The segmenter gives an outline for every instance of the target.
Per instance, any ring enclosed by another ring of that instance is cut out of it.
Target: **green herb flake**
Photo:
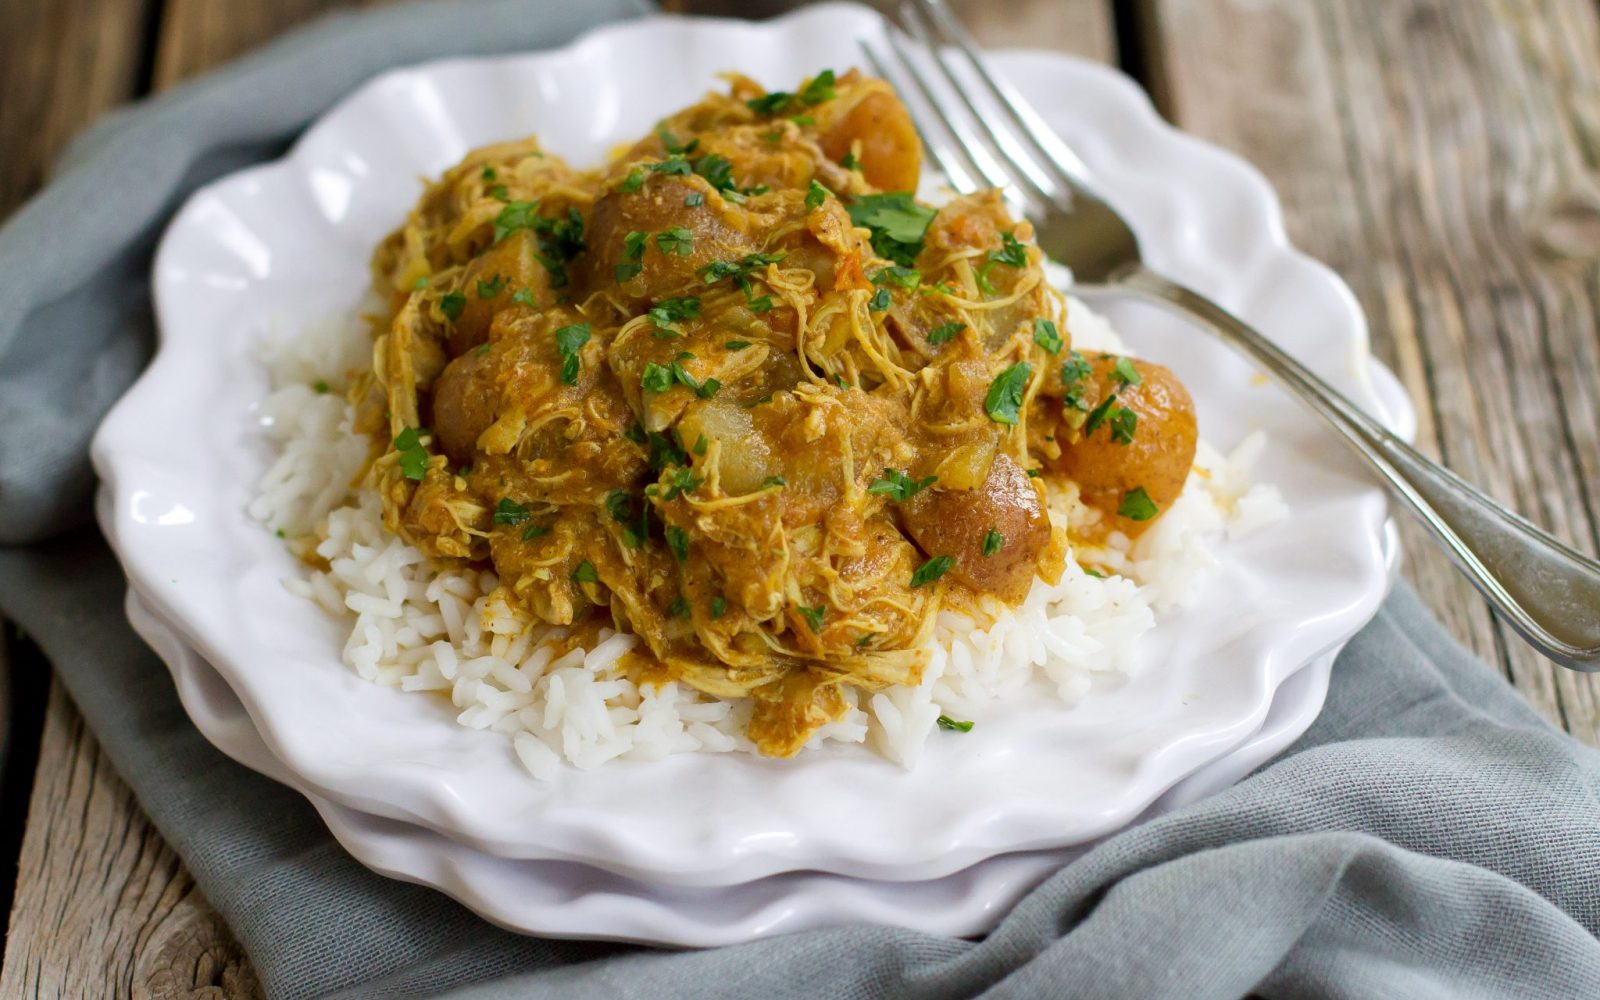
[[[286,539],[286,532],[280,528],[276,529],[274,533],[277,538],[282,539]]]
[[[737,351],[745,349],[751,346],[751,342],[740,340],[729,340],[723,345],[725,349],[732,351]]]
[[[1159,514],[1159,509],[1142,486],[1126,492],[1119,506],[1118,515],[1140,523],[1149,520]]]
[[[580,365],[579,351],[591,338],[591,326],[585,322],[562,327],[556,330],[554,336],[555,342],[562,359],[561,381],[568,386],[577,384]]]
[[[522,532],[521,539],[524,541],[532,541],[549,534],[551,530],[548,526],[538,525],[530,525]]]
[[[985,535],[982,546],[982,556],[991,557],[1000,552],[1004,547],[1006,540],[1004,535],[996,529],[991,528]]]
[[[1107,579],[1106,574],[1094,568],[1087,568],[1083,571],[1088,575],[1100,579]]]
[[[685,227],[674,227],[658,232],[655,236],[655,242],[658,249],[664,254],[675,253],[679,256],[689,256],[692,251],[693,237],[691,231]]]
[[[787,254],[779,252],[749,254],[737,261],[715,261],[702,267],[699,271],[705,285],[713,285],[725,279],[732,279],[736,285],[747,292],[750,286],[749,277],[757,270],[782,261]]]
[[[476,284],[476,293],[480,300],[493,299],[506,287],[507,279],[503,276],[497,273],[488,281],[479,280]]]
[[[681,466],[671,470],[666,479],[667,492],[663,496],[663,501],[670,501],[694,491],[704,482],[703,478],[695,475],[691,469],[685,466]]]
[[[516,526],[525,522],[532,516],[526,506],[510,499],[502,497],[497,504],[492,517],[492,524]]]
[[[1131,444],[1134,439],[1137,426],[1137,413],[1128,407],[1119,406],[1110,414],[1109,421],[1110,432],[1114,442],[1125,445]]]
[[[859,637],[854,644],[855,648],[858,650],[864,649],[878,634],[873,632],[868,632]]]
[[[503,184],[498,184],[488,189],[487,194],[495,199],[506,203],[510,200],[508,187]]]
[[[1108,417],[1112,408],[1116,403],[1118,398],[1116,393],[1112,393],[1090,412],[1083,426],[1083,433],[1085,437],[1093,433]]]
[[[814,607],[798,606],[797,609],[808,625],[813,633],[819,633],[827,610],[827,605],[819,605]]]
[[[687,600],[680,595],[666,610],[666,614],[670,617],[686,618],[691,616],[691,610]]]
[[[693,170],[688,160],[681,156],[669,156],[668,158],[650,165],[648,169],[652,172],[672,176],[689,176]]]
[[[441,312],[447,319],[453,322],[459,318],[466,304],[466,297],[461,291],[453,291],[441,297],[439,304]]]
[[[971,732],[975,722],[963,720],[956,720],[946,715],[940,715],[937,720],[937,724],[940,729],[950,731],[956,731],[964,733]]]
[[[868,488],[867,493],[886,495],[898,502],[905,503],[913,496],[937,482],[937,476],[930,476],[920,480],[915,480],[905,473],[891,468],[885,468],[883,476],[875,480]]]
[[[758,298],[752,299],[747,303],[748,309],[755,314],[762,314],[770,311],[774,308],[775,303],[771,295],[764,295]]]
[[[859,160],[853,151],[846,153],[839,161],[841,166],[848,170],[856,170],[859,165]]]
[[[511,302],[515,304],[536,308],[538,308],[531,289],[526,288],[522,288],[512,294]]]
[[[720,595],[712,599],[710,603],[710,619],[717,620],[723,617],[726,612],[726,599]]]
[[[936,209],[918,204],[911,192],[859,195],[850,202],[848,209],[853,225],[869,229],[874,252],[894,263],[910,268],[921,249],[926,232],[936,214]]]
[[[875,293],[868,303],[868,307],[869,311],[875,311],[879,312],[886,311],[892,303],[892,298],[888,288],[880,287]]]
[[[319,379],[311,386],[317,394],[322,395],[329,393],[330,387],[326,380]]]
[[[807,211],[814,211],[821,206],[832,193],[829,189],[813,178],[810,182],[804,203]]]
[[[599,582],[598,572],[589,560],[583,560],[572,570],[571,579],[575,582],[581,584]]]
[[[497,178],[497,171],[491,166],[484,166],[481,171],[480,178],[486,182],[494,182]]]
[[[641,377],[641,385],[645,390],[656,393],[666,392],[676,381],[670,368],[651,362],[646,362]]]
[[[688,555],[688,537],[685,530],[676,526],[668,526],[665,530],[666,541],[676,561],[681,564],[687,561]]]
[[[1025,390],[1032,369],[1027,362],[1019,362],[1002,371],[991,384],[985,400],[985,411],[992,421],[1014,426],[1018,421]]]
[[[836,79],[835,72],[829,69],[819,73],[802,87],[798,94],[800,100],[809,105],[816,105],[833,99],[836,95],[835,87]]]
[[[1125,385],[1136,386],[1142,383],[1142,378],[1128,357],[1117,357],[1113,368],[1112,377],[1119,382]]]
[[[704,195],[699,192],[693,192],[685,197],[684,205],[687,207],[698,207],[704,204]]]
[[[429,278],[425,276],[416,278],[412,285],[413,291],[418,291],[426,289],[429,285]]]
[[[618,184],[617,190],[623,193],[637,193],[645,183],[646,175],[642,169],[635,168],[630,171],[622,182]]]
[[[709,154],[696,160],[692,166],[693,172],[705,179],[712,187],[720,191],[733,191],[738,187],[733,177],[733,165],[729,159],[719,154]]]
[[[1052,321],[1041,317],[1035,319],[1033,325],[1033,337],[1034,343],[1051,354],[1058,354],[1064,345],[1056,326]]]
[[[699,145],[699,138],[691,139],[687,144],[679,144],[673,134],[664,128],[660,128],[657,133],[662,141],[666,151],[670,154],[678,155],[692,153]]]
[[[789,120],[798,126],[802,127],[816,125],[816,119],[811,115],[796,115],[790,117]]]
[[[954,565],[954,558],[948,555],[940,555],[931,558],[918,567],[911,577],[910,586],[914,588],[920,587],[934,582],[941,578]]]
[[[405,478],[420,482],[425,478],[429,455],[420,440],[425,432],[421,428],[404,428],[395,438],[393,443],[398,453],[400,467]]]
[[[930,345],[938,345],[949,341],[966,328],[966,324],[953,321],[934,327],[927,335],[927,340]]]
[[[760,485],[760,489],[782,488],[787,485],[784,477],[775,475],[765,478]]]
[[[1071,390],[1079,383],[1090,376],[1092,368],[1079,351],[1068,351],[1067,359],[1062,365],[1060,371],[1061,381],[1066,389]]]
[[[538,201],[519,200],[509,202],[503,207],[494,220],[492,242],[499,243],[511,233],[517,230],[530,227],[535,219]]]

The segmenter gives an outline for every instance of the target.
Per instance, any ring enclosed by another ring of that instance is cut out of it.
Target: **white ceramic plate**
[[[1180,780],[1258,732],[1280,684],[1363,625],[1384,595],[1384,498],[1331,434],[1279,389],[1256,383],[1246,363],[1157,310],[1115,310],[1125,336],[1143,353],[1173,366],[1193,392],[1205,437],[1225,449],[1258,427],[1274,435],[1262,467],[1295,507],[1291,521],[1223,549],[1216,580],[1199,606],[1164,620],[1144,644],[1140,678],[1072,709],[1044,703],[995,703],[962,739],[935,739],[918,770],[908,773],[860,748],[838,748],[787,761],[701,754],[562,774],[548,785],[527,778],[501,735],[455,727],[445,705],[363,682],[338,663],[343,627],[280,585],[300,567],[243,509],[268,458],[253,412],[267,385],[253,352],[268,328],[288,329],[353,307],[365,285],[367,253],[418,195],[418,176],[436,174],[479,143],[532,132],[574,161],[588,161],[713,85],[712,70],[737,67],[775,86],[857,61],[856,37],[883,30],[876,14],[852,5],[821,5],[769,24],[658,18],[604,28],[557,52],[436,63],[382,75],[333,109],[281,161],[233,174],[195,194],[167,230],[153,275],[161,341],[153,366],[105,420],[92,451],[111,498],[107,527],[132,583],[227,678],[274,755],[312,792],[353,809],[419,824],[497,856],[577,861],[658,883],[726,885],[802,868],[883,880],[930,880],[997,854],[1078,844],[1124,825]],[[996,63],[1095,171],[1107,195],[1130,217],[1153,264],[1241,313],[1368,409],[1379,410],[1368,374],[1366,327],[1350,292],[1330,271],[1288,247],[1273,192],[1248,164],[1164,126],[1135,85],[1107,68],[1048,53],[1006,53]]]
[[[513,930],[542,936],[619,940],[676,946],[712,947],[813,928],[865,923],[904,927],[936,935],[967,936],[987,933],[1024,893],[1087,848],[1082,847],[1003,855],[983,861],[964,871],[929,881],[879,882],[813,872],[790,872],[739,885],[707,888],[657,887],[574,862],[498,859],[415,825],[352,810],[309,793],[269,750],[229,685],[129,588],[126,611],[135,629],[169,665],[184,707],[208,740],[239,763],[305,793],[342,846],[364,865],[382,874],[440,889],[490,921]],[[1282,750],[1314,720],[1326,693],[1333,656],[1328,653],[1284,683],[1261,730],[1240,747],[1180,782],[1146,811],[1145,819],[1223,788]]]

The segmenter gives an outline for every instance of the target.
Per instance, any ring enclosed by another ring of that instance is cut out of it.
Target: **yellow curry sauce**
[[[1049,490],[1074,489],[1106,515],[1101,526],[1135,536],[1178,496],[1192,461],[1197,432],[1188,393],[1162,366],[1071,351],[1063,298],[1047,284],[1029,224],[1010,218],[997,191],[959,198],[936,210],[914,201],[922,152],[907,113],[887,83],[854,73],[821,73],[793,92],[766,92],[747,78],[660,122],[655,132],[599,170],[576,170],[529,139],[477,149],[427,189],[407,220],[374,253],[375,282],[391,308],[375,322],[374,371],[357,383],[358,429],[371,435],[387,526],[433,559],[493,566],[504,599],[544,623],[626,629],[643,640],[630,665],[641,680],[677,679],[713,696],[754,698],[749,735],[763,753],[787,757],[846,706],[841,689],[918,683],[938,608],[1022,601],[1036,576],[1058,578],[1069,547],[1045,511]]]

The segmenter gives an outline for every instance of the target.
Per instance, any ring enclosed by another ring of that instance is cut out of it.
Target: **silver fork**
[[[990,69],[968,33],[941,0],[906,0],[900,15],[922,54],[920,61],[895,29],[885,31],[886,45],[861,42],[878,75],[919,96],[927,111],[917,123],[926,150],[959,192],[992,186],[1003,189],[1008,202],[1033,221],[1041,249],[1072,269],[1081,290],[1118,293],[1158,304],[1185,315],[1266,369],[1330,424],[1420,520],[1457,566],[1517,631],[1551,660],[1579,671],[1600,671],[1600,565],[1502,506],[1448,470],[1416,451],[1253,328],[1200,294],[1159,275],[1143,264],[1136,235],[1114,208],[1094,193],[1085,166],[1015,91]],[[963,59],[998,114],[981,108],[955,68]],[[941,88],[955,96],[956,111],[938,97]]]

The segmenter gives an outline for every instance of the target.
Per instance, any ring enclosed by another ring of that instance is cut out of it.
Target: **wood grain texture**
[[[19,860],[19,880],[0,978],[0,995],[74,998],[136,995],[154,998],[259,996],[259,987],[241,951],[195,888],[180,862],[151,827],[59,686],[50,697],[36,780],[29,809],[29,829]]]
[[[1241,153],[1264,171],[1282,195],[1291,239],[1349,280],[1367,312],[1377,353],[1398,372],[1420,410],[1419,447],[1569,543],[1592,555],[1600,541],[1600,205],[1595,193],[1600,142],[1600,29],[1594,4],[1581,0],[1498,0],[1492,2],[1337,0],[1152,0],[1144,8],[1158,102],[1180,126]],[[1450,630],[1479,655],[1501,667],[1544,716],[1592,745],[1600,745],[1600,678],[1555,668],[1522,643],[1410,522],[1403,524],[1408,576]]]

